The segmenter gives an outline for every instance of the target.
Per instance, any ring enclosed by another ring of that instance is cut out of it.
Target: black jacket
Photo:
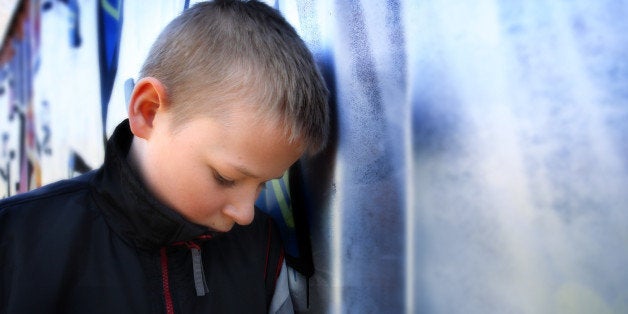
[[[248,226],[236,226],[228,233],[212,233],[207,228],[188,222],[175,212],[159,202],[144,189],[139,179],[126,161],[132,137],[126,120],[116,130],[108,144],[104,165],[99,169],[73,179],[58,182],[33,191],[0,201],[0,313],[265,313],[270,304],[283,259],[279,235],[271,219],[261,211],[256,211],[254,222]]]

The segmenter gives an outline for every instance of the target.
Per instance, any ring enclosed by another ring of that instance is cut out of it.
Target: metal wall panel
[[[622,313],[628,312],[628,213],[628,142],[628,66],[627,3],[618,1],[528,1],[520,3],[505,1],[340,1],[320,3],[301,2],[300,21],[310,20],[301,30],[316,50],[333,89],[337,132],[331,154],[310,162],[310,184],[320,184],[311,190],[315,199],[313,239],[317,270],[314,282],[313,312],[356,313]]]

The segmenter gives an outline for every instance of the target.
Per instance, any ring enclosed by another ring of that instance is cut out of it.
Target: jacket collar
[[[111,227],[117,233],[140,248],[151,250],[176,242],[191,240],[210,233],[209,228],[189,222],[172,209],[161,203],[146,189],[139,176],[127,161],[127,156],[133,139],[128,120],[124,120],[116,129],[107,144],[104,164],[97,175],[95,183],[98,197],[104,198],[102,208]]]

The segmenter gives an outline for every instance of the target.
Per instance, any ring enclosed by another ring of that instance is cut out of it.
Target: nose
[[[254,204],[258,193],[255,191],[242,191],[242,193],[235,193],[231,196],[229,200],[223,209],[223,214],[233,220],[236,224],[241,225],[249,225],[253,221],[254,215]]]

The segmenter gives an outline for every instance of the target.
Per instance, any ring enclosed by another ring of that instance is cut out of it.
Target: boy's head
[[[234,101],[243,102],[258,114],[260,121],[281,127],[291,140],[301,140],[309,153],[315,153],[325,145],[329,131],[329,122],[327,104],[327,90],[308,49],[295,31],[277,11],[258,1],[236,1],[221,0],[212,2],[199,3],[185,11],[165,28],[154,44],[140,73],[140,77],[154,77],[164,85],[169,104],[178,126],[194,117],[208,114],[217,117],[229,112]]]
[[[129,107],[129,123],[134,136],[129,159],[139,171],[143,180],[158,199],[191,221],[219,231],[229,231],[234,224],[247,225],[254,217],[254,202],[267,181],[281,176],[305,151],[316,152],[325,144],[328,132],[327,91],[309,52],[292,27],[274,10],[259,2],[219,1],[199,4],[187,10],[167,26],[154,44],[131,96]]]

